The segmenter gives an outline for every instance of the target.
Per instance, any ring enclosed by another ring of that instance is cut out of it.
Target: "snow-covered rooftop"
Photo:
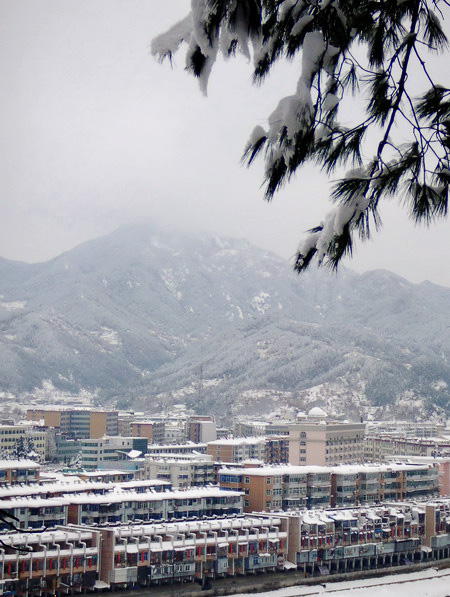
[[[331,472],[335,474],[346,474],[369,473],[412,470],[427,470],[433,467],[431,464],[423,463],[400,462],[394,463],[393,462],[388,464],[375,464],[365,463],[349,465],[338,465],[331,468]]]
[[[40,464],[31,460],[24,459],[22,460],[0,460],[0,469],[6,470],[11,469],[38,469],[42,466]]]
[[[73,504],[102,504],[128,502],[150,502],[170,500],[201,499],[201,498],[241,496],[243,492],[237,491],[227,491],[215,486],[207,486],[209,487],[189,488],[185,490],[179,490],[159,492],[154,491],[138,492],[123,490],[119,487],[115,487],[113,491],[104,494],[82,493],[65,493],[60,497],[52,497],[46,498],[31,496],[17,496],[1,500],[0,504],[3,509],[23,508],[25,507],[36,508],[58,506]]]
[[[228,438],[216,440],[208,442],[208,446],[225,445],[248,445],[265,444],[265,436],[256,436],[254,437],[232,438]]]
[[[213,530],[219,530],[247,528],[258,526],[280,525],[280,518],[278,515],[269,513],[265,514],[260,513],[255,515],[238,515],[234,517],[213,518],[201,520],[185,521],[174,522],[174,521],[137,525],[126,527],[118,527],[114,528],[115,535],[123,537],[130,536],[138,536],[146,533],[159,534],[198,532]]]
[[[293,475],[297,474],[301,475],[312,474],[321,474],[330,473],[332,469],[330,467],[309,465],[305,466],[283,465],[269,465],[271,466],[244,468],[234,467],[224,467],[219,470],[219,474],[229,474],[255,476],[288,475]]]
[[[130,481],[115,483],[111,483],[100,481],[74,481],[39,484],[17,484],[0,487],[0,500],[17,497],[26,496],[36,496],[44,494],[48,495],[55,494],[87,493],[101,491],[110,492],[119,490],[130,490],[140,488],[149,489],[153,487],[170,487],[171,483],[165,480],[151,479],[152,480]]]

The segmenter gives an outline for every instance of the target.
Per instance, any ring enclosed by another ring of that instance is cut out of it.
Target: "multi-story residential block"
[[[110,437],[105,436],[97,439],[83,439],[81,442],[81,449],[80,466],[88,470],[93,470],[101,468],[103,464],[113,465],[120,469],[120,463],[127,460],[128,457],[135,458],[146,453],[148,444],[147,438],[118,436]]]
[[[179,582],[189,580],[251,574],[257,572],[282,570],[287,549],[287,533],[282,527],[282,522],[280,518],[261,515],[259,516],[228,518],[180,523],[167,523],[156,526],[146,525],[137,528],[100,530],[103,538],[102,561],[108,563],[101,569],[101,579],[104,583],[116,588],[125,587],[131,582],[138,583],[142,586],[158,584],[164,581]]]
[[[331,469],[332,477],[332,495],[331,506],[339,506],[378,503],[386,501],[396,501],[409,500],[426,497],[431,497],[439,494],[438,467],[431,464],[392,463],[388,465],[352,465],[335,467]]]
[[[187,440],[197,443],[205,443],[217,440],[217,429],[214,417],[208,416],[194,416],[188,418],[186,422],[186,436]]]
[[[58,427],[64,433],[75,438],[99,438],[105,435],[118,435],[118,411],[96,410],[86,408],[74,409],[66,408],[64,409],[27,409],[27,420],[38,421],[43,420],[45,425],[49,427]]]
[[[396,505],[386,505],[334,510],[330,509],[301,512],[287,512],[289,545],[288,552],[288,561],[308,576],[340,573],[349,574],[365,569],[372,569],[418,563],[448,558],[450,554],[450,519],[445,518],[450,511],[450,500],[440,500],[432,503],[406,502]]]
[[[45,498],[38,496],[15,497],[1,500],[2,510],[16,517],[20,529],[41,529],[69,523],[88,525],[96,524],[139,522],[153,520],[168,520],[176,518],[240,514],[243,510],[243,498],[241,492],[223,490],[217,487],[208,487],[187,490],[171,491],[146,491],[120,490],[99,494],[80,492],[73,494],[64,493],[62,496]],[[0,523],[0,528],[8,529],[7,523]]]
[[[254,516],[224,517],[211,519],[106,528],[60,526],[51,532],[35,533],[6,537],[0,555],[1,583],[5,592],[26,595],[36,592],[47,595],[67,593],[67,588],[78,593],[144,587],[166,583],[175,583],[248,574],[269,571],[282,570],[287,550],[287,531],[283,529],[284,521],[275,516]],[[26,554],[13,549],[23,545],[24,539],[27,546]]]
[[[431,421],[393,421],[372,421],[368,424],[367,433],[371,435],[388,434],[392,434],[398,436],[417,438],[438,437],[445,433],[445,424]]]
[[[352,423],[336,421],[329,421],[326,413],[321,409],[317,407],[309,411],[307,418],[298,423],[289,425],[289,462],[294,465],[315,465],[328,466],[343,463],[363,462],[364,458],[364,447],[365,424],[361,423]]]
[[[343,509],[323,509],[270,514],[241,515],[116,526],[58,526],[51,530],[38,533],[3,535],[0,553],[0,580],[4,593],[27,595],[34,593],[49,595],[66,593],[68,588],[77,593],[110,590],[114,591],[159,585],[245,575],[260,572],[292,569],[300,571],[306,576],[320,577],[341,573],[348,579],[364,570],[383,571],[392,567],[437,562],[450,557],[450,498],[429,502],[418,502]],[[27,550],[16,551],[25,545]]]
[[[392,435],[384,434],[376,435],[372,434],[365,437],[364,444],[364,451],[365,461],[382,462],[401,456],[450,456],[450,437],[418,438],[406,437],[403,435]]]
[[[208,443],[207,453],[217,462],[238,463],[244,461],[258,460],[264,463],[271,464],[279,464],[288,462],[289,454],[289,438],[286,436],[258,436],[238,438],[230,438],[220,439]]]
[[[289,461],[289,438],[285,435],[277,436],[279,435],[270,435],[264,437],[265,445],[264,462],[268,464],[287,464]]]
[[[395,463],[400,462],[405,462],[419,464],[427,464],[432,466],[437,469],[438,478],[439,494],[442,496],[450,496],[450,456],[407,456],[403,455],[403,456],[393,458],[391,461]]]
[[[160,444],[164,442],[165,434],[165,421],[135,421],[130,423],[130,434],[128,435],[139,437],[146,437],[149,444]]]
[[[167,520],[179,518],[239,514],[243,512],[243,500],[241,492],[231,491],[224,491],[216,487],[199,488],[175,491],[135,493],[130,491],[122,495],[118,493],[101,496],[85,496],[81,495],[70,497],[70,503],[68,509],[68,522],[75,524],[98,524],[122,522],[140,522],[152,520]]]
[[[169,481],[174,487],[179,488],[195,487],[204,486],[215,483],[215,469],[214,464],[208,456],[195,455],[182,458],[173,457],[155,458],[157,457],[148,458],[145,464],[145,478],[158,479]]]
[[[247,418],[239,418],[234,421],[234,432],[235,436],[240,437],[263,436],[278,435],[276,436],[289,436],[289,427],[296,422],[295,421],[287,420],[273,420],[268,421],[263,419],[259,420],[250,420]]]
[[[38,481],[41,465],[33,461],[23,459],[25,460],[0,460],[0,483],[12,484],[23,483],[29,483]]]
[[[244,511],[247,512],[284,510],[291,507],[307,507],[307,473],[304,467],[288,467],[274,466],[275,467],[237,468],[223,468],[218,471],[219,483],[222,488],[239,490],[244,492]]]
[[[69,480],[65,481],[25,484],[27,483],[11,484],[0,487],[0,503],[6,500],[11,500],[21,498],[27,498],[30,500],[37,497],[45,499],[50,498],[60,498],[66,495],[80,494],[91,495],[107,495],[117,491],[122,492],[131,491],[137,493],[142,493],[147,491],[158,492],[172,489],[171,484],[167,481],[152,479],[154,480],[131,481],[117,482],[113,484],[104,480],[100,481],[95,480],[88,477],[87,480],[75,480],[73,477]]]
[[[46,461],[48,453],[48,439],[46,430],[34,427],[28,424],[19,425],[0,425],[0,450],[4,452],[11,452],[17,444],[18,440],[22,438],[26,440],[28,439],[32,440],[35,452],[38,454],[40,461]]]
[[[3,546],[0,552],[0,579],[3,594],[16,595],[56,595],[66,591],[69,586],[75,592],[95,591],[100,574],[100,549],[101,533],[96,529],[75,529],[68,527],[61,527],[51,532],[20,534],[9,534],[2,537]],[[25,546],[25,551],[16,550]]]
[[[153,444],[148,446],[147,450],[147,454],[152,457],[155,456],[162,456],[184,454],[190,454],[194,453],[201,454],[206,454],[207,450],[207,443],[202,443],[187,442],[179,444]]]
[[[225,427],[217,427],[216,430],[217,435],[217,439],[220,439],[228,437],[231,435],[231,431],[229,428]]]
[[[61,415],[62,409],[29,408],[31,409],[27,409],[27,415],[26,413],[27,420],[39,422],[43,421],[44,425],[47,427],[52,427],[61,428]]]
[[[114,483],[114,484],[128,482],[137,480],[136,471],[107,469],[109,470],[93,470],[89,471],[83,470],[81,472],[77,472],[77,477],[83,481]]]
[[[304,507],[310,508],[380,503],[384,501],[399,501],[433,497],[439,494],[438,467],[431,464],[395,464],[387,465],[353,465],[333,467],[305,466],[270,466],[251,468],[221,468],[218,473],[220,487],[245,491],[244,511],[273,511]]]
[[[176,419],[168,419],[165,421],[164,432],[164,436],[163,443],[168,444],[179,444],[186,441],[185,420],[183,419],[178,420]]]
[[[207,452],[215,461],[227,463],[238,463],[247,460],[259,460],[264,462],[265,450],[265,441],[264,437],[250,437],[246,438],[230,438],[213,441],[207,443]]]
[[[324,506],[329,506],[331,498],[331,475],[330,470],[323,467],[301,467],[288,465],[284,466],[264,466],[253,468],[221,468],[218,473],[219,483],[222,488],[239,490],[244,492],[244,512],[287,510],[293,508]]]

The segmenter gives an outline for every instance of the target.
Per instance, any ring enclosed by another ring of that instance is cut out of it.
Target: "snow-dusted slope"
[[[416,396],[445,407],[450,383],[450,290],[430,284],[414,285],[388,272],[378,271],[360,275],[344,270],[338,276],[316,271],[297,278],[286,262],[243,241],[165,233],[148,225],[121,229],[110,235],[84,244],[47,263],[30,265],[0,260],[0,389],[22,394],[50,379],[57,389],[99,389],[102,396],[136,399],[139,405],[157,408],[173,400],[197,403],[201,395],[202,408],[246,410],[255,408],[268,409],[279,403],[303,404],[325,403],[349,409],[372,402],[383,405],[405,396]]]

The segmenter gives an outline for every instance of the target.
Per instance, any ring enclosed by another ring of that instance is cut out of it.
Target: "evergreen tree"
[[[15,442],[15,443],[12,449],[12,455],[14,459],[19,460],[27,458],[27,449],[26,440],[24,436],[20,436]]]
[[[206,91],[208,77],[220,50],[227,57],[240,52],[254,61],[254,82],[261,82],[279,59],[296,59],[301,55],[301,72],[294,94],[282,99],[269,117],[267,128],[257,126],[250,137],[243,158],[249,166],[263,150],[265,158],[265,198],[270,201],[275,193],[304,163],[313,162],[329,176],[343,168],[348,170],[333,186],[331,198],[337,207],[300,243],[294,268],[301,273],[313,259],[336,268],[344,255],[352,253],[355,232],[364,240],[380,225],[379,203],[382,198],[394,196],[401,198],[415,221],[428,223],[447,214],[450,167],[450,90],[432,79],[426,63],[427,54],[447,49],[447,39],[440,23],[450,5],[446,0],[192,0],[190,15],[152,42],[152,53],[162,59],[170,59],[183,41],[188,44],[186,60],[187,70],[199,78],[202,90]],[[349,128],[338,123],[339,107],[353,95],[360,95],[366,103],[366,114]],[[406,143],[394,140],[395,127],[401,123],[406,130]],[[419,95],[413,93],[412,80],[424,82],[424,88]]]
[[[33,461],[38,462],[40,458],[35,446],[34,441],[32,437],[27,437],[25,442],[26,454],[25,458],[26,458]]]
[[[35,448],[34,440],[30,437],[20,436],[16,441],[11,451],[11,457],[17,460],[27,459],[28,460],[39,461],[39,455]]]

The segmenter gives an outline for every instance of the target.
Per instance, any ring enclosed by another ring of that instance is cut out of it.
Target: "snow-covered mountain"
[[[122,228],[110,235],[85,243],[46,263],[29,265],[0,259],[0,389],[19,395],[33,391],[49,379],[54,387],[73,392],[95,389],[101,401],[117,400],[154,410],[182,400],[199,409],[217,412],[263,412],[285,404],[300,408],[319,403],[336,412],[366,412],[370,405],[383,406],[387,414],[396,407],[411,416],[423,415],[429,405],[448,408],[450,377],[450,289],[427,283],[415,285],[385,270],[359,275],[344,269],[337,276],[320,270],[297,277],[283,259],[240,240],[169,233],[146,224]]]

